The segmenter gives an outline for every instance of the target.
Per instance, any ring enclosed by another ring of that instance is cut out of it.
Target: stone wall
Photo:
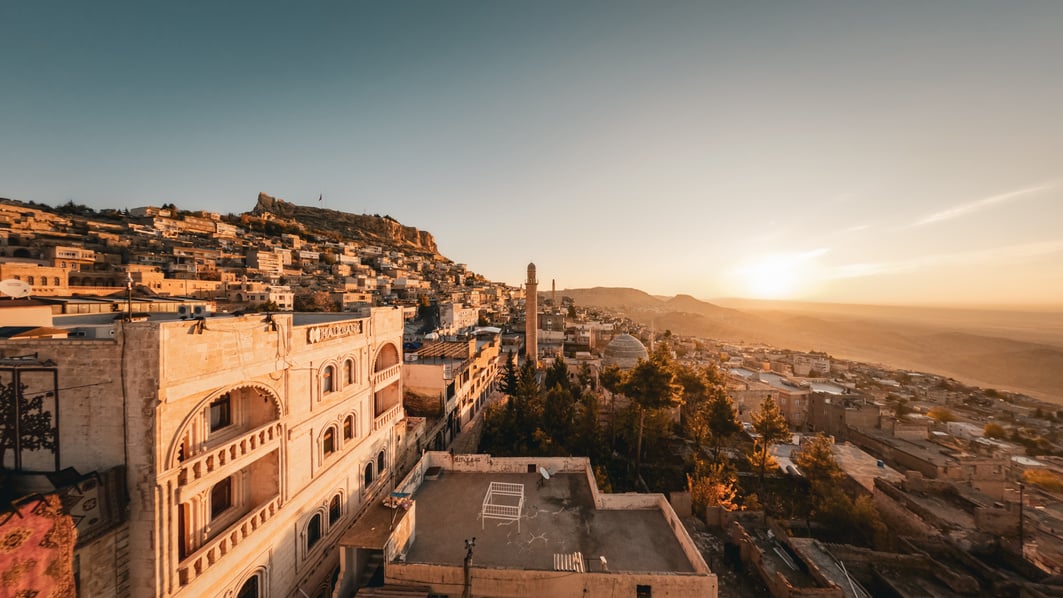
[[[493,568],[487,569],[477,568],[474,560],[471,572],[471,593],[475,596],[492,596],[500,598],[526,598],[530,596],[635,596],[639,586],[650,589],[654,598],[715,598],[718,594],[716,576],[680,574],[649,574],[618,572],[599,572],[577,573],[562,571],[531,571]],[[385,582],[399,584],[411,584],[413,580],[430,587],[432,593],[454,596],[461,595],[464,587],[463,567],[425,564],[388,563]]]

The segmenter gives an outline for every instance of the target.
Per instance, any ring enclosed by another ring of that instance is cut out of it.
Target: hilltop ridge
[[[425,253],[439,254],[433,234],[413,227],[403,225],[389,216],[365,215],[357,215],[331,209],[297,205],[260,192],[255,206],[250,213],[259,217],[269,214],[282,218],[292,220],[310,229],[334,232],[346,238],[366,242],[379,243]]]

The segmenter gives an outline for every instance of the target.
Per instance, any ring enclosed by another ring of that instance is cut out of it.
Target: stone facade
[[[402,312],[394,309],[376,309],[369,317],[329,314],[278,314],[184,320],[116,321],[114,339],[10,340],[0,342],[0,356],[37,353],[40,359],[55,361],[59,373],[61,466],[90,472],[125,464],[128,490],[129,596],[256,597],[331,594],[338,568],[338,554],[331,548],[364,507],[393,486],[394,460],[407,431],[402,404],[401,360]],[[89,579],[94,562],[83,557],[81,575]],[[114,563],[99,563],[113,571]]]

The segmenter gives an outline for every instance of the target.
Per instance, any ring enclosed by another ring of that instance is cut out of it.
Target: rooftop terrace
[[[609,571],[695,573],[695,568],[682,549],[670,522],[659,508],[595,509],[594,495],[586,474],[560,473],[538,485],[542,478],[539,473],[470,473],[447,470],[437,479],[425,478],[413,496],[416,502],[416,536],[406,555],[406,562],[461,566],[465,554],[464,539],[475,537],[474,560],[477,566],[531,570],[555,570],[554,554],[582,553],[588,572],[604,570],[599,557],[605,556]],[[481,520],[481,506],[492,481],[524,485],[524,504],[519,522],[491,519]],[[610,496],[610,500],[623,501],[628,495]]]

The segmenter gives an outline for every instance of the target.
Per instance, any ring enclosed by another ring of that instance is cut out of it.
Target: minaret
[[[556,279],[552,279],[551,284],[552,288],[551,293],[551,300],[555,309],[559,309],[559,305],[556,299]]]
[[[526,358],[537,366],[538,364],[537,325],[538,306],[537,303],[537,289],[536,268],[533,262],[528,264],[527,271],[527,280],[525,284],[526,302]]]

